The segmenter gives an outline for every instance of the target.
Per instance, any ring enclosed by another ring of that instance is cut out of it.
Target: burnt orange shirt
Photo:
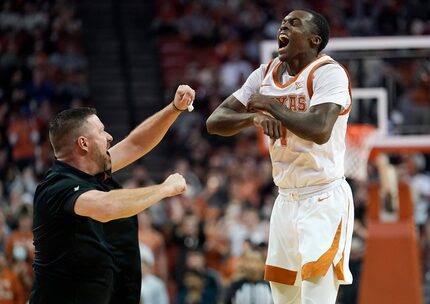
[[[15,245],[19,245],[26,249],[29,258],[32,260],[34,259],[34,253],[33,236],[32,232],[28,232],[14,231],[9,236],[6,241],[5,248],[5,253],[6,257],[10,262],[12,259],[13,249]]]
[[[19,280],[14,273],[7,269],[4,269],[0,274],[0,304],[24,304],[26,301],[24,291],[22,286]]]

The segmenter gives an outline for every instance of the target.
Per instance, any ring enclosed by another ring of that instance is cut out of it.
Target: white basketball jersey
[[[342,106],[342,111],[334,125],[330,139],[324,144],[320,145],[308,140],[303,139],[288,130],[284,130],[283,138],[271,142],[269,149],[273,167],[273,178],[276,185],[282,188],[295,188],[325,184],[344,176],[345,135],[351,102],[349,79],[345,70],[328,55],[320,55],[300,72],[296,76],[292,77],[285,75],[281,82],[278,77],[278,71],[282,63],[277,57],[267,65],[263,65],[252,74],[242,88],[235,92],[234,96],[245,105],[246,105],[251,94],[258,91],[264,95],[275,96],[278,101],[294,112],[308,112],[310,107],[327,102],[338,104]]]

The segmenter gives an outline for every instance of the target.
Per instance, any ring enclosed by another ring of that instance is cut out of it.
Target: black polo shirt
[[[117,270],[115,273],[115,282],[110,304],[138,304],[140,301],[141,279],[141,272],[140,255],[138,239],[138,223],[137,216],[133,216],[128,218],[111,221],[104,224],[105,231],[109,246],[115,257],[115,265]]]
[[[118,234],[108,235],[104,224],[88,217],[80,216],[74,213],[74,205],[77,198],[82,194],[91,190],[108,191],[122,187],[107,172],[92,176],[60,161],[55,161],[54,165],[50,168],[41,184],[37,187],[34,200],[34,213],[33,228],[35,251],[34,269],[36,277],[30,303],[90,303],[94,304],[103,303],[108,303],[114,286],[114,279],[121,271],[120,267],[134,270],[136,279],[128,283],[138,289],[133,294],[140,293],[140,265],[137,235],[137,221],[135,217],[117,221],[111,221],[110,226],[117,222]],[[127,264],[124,254],[132,254]],[[127,231],[120,228],[124,226],[133,231]],[[117,246],[125,245],[124,251]],[[116,282],[115,285],[122,285],[121,282]],[[110,239],[116,242],[110,244]]]

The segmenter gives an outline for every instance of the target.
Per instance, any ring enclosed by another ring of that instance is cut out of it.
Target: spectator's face
[[[205,267],[205,259],[202,253],[196,252],[189,252],[186,261],[186,266],[190,269],[199,270],[203,270]]]
[[[279,57],[281,61],[293,58],[300,54],[308,53],[311,49],[311,42],[310,40],[313,35],[312,32],[312,14],[304,11],[297,10],[290,13],[284,18],[278,31],[278,35]]]
[[[182,223],[182,230],[184,235],[189,236],[193,236],[198,234],[198,225],[199,223],[197,217],[193,215],[190,215],[185,217]]]
[[[103,123],[100,120],[96,115],[93,115],[88,118],[87,122],[88,124],[87,128],[89,143],[88,152],[90,157],[98,166],[101,172],[105,171],[111,168],[111,160],[109,155],[108,150],[113,139],[111,135],[105,131]]]
[[[251,249],[244,253],[241,257],[239,261],[238,268],[242,275],[251,280],[258,280],[262,279],[264,271],[264,260],[261,254],[257,251]]]
[[[258,214],[256,210],[252,209],[253,210],[246,210],[243,214],[243,220],[244,224],[251,228],[255,227],[259,222],[259,218]]]
[[[28,215],[24,215],[26,216],[22,216],[19,220],[19,229],[23,231],[31,231],[32,227],[32,217]]]

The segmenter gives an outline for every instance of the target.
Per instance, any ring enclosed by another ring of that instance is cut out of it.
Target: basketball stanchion
[[[359,304],[423,304],[422,281],[418,243],[413,216],[413,206],[411,190],[408,184],[401,182],[398,189],[399,197],[399,213],[396,221],[385,222],[381,218],[380,185],[373,183],[369,185],[368,228],[368,236],[362,274],[360,279],[359,298]]]

